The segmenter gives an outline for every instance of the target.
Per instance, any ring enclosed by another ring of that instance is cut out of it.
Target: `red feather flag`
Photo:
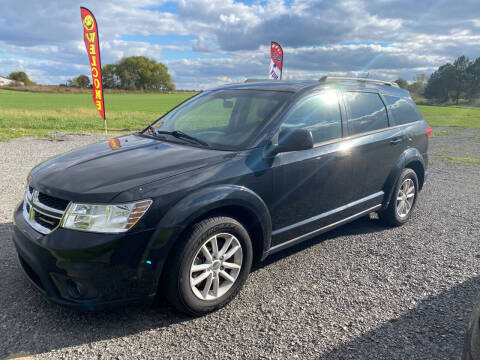
[[[102,79],[101,69],[100,50],[97,24],[94,16],[88,8],[81,7],[81,17],[84,33],[84,40],[90,63],[92,76],[93,101],[102,118],[105,120],[105,114],[104,99]]]
[[[270,49],[270,58],[271,58],[269,70],[269,79],[277,80],[281,80],[282,75],[283,59],[283,50],[281,46],[276,42],[272,41]]]

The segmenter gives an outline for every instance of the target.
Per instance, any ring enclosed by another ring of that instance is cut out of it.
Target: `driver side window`
[[[287,128],[300,128],[312,131],[314,143],[319,143],[343,137],[342,136],[342,127],[340,111],[337,93],[334,91],[326,91],[310,96],[299,101],[291,110],[286,117],[279,130]]]

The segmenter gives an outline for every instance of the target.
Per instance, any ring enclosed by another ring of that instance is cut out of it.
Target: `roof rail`
[[[243,82],[245,83],[260,82],[270,82],[277,81],[279,80],[269,79],[247,79]]]
[[[381,84],[395,87],[399,88],[398,84],[394,82],[385,81],[367,78],[344,77],[343,77],[324,76],[318,80],[321,82],[324,82],[330,80],[353,80],[361,82],[369,82]]]

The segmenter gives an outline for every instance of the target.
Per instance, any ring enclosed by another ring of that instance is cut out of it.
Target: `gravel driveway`
[[[41,358],[83,359],[104,358],[169,358],[202,359],[208,358],[321,359],[446,359],[457,358],[461,352],[465,326],[476,296],[480,293],[480,164],[451,163],[440,156],[448,155],[466,157],[480,154],[480,131],[456,131],[452,134],[435,137],[431,142],[432,165],[429,181],[421,195],[412,221],[401,228],[387,228],[375,219],[361,219],[275,255],[256,267],[238,297],[224,309],[204,317],[193,319],[177,314],[166,304],[135,306],[94,314],[76,313],[46,302],[29,283],[20,271],[11,239],[13,208],[23,197],[26,176],[31,167],[43,159],[79,146],[99,140],[98,136],[70,136],[64,141],[51,141],[36,139],[19,139],[0,143],[0,347],[0,358],[10,355],[29,355]]]

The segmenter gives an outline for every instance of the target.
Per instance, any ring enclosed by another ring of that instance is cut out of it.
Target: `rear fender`
[[[386,209],[390,203],[393,192],[394,187],[403,169],[413,162],[420,162],[423,168],[425,169],[424,159],[420,152],[415,148],[408,148],[400,155],[390,173],[384,186],[385,197],[384,203],[382,209]]]
[[[386,209],[390,202],[394,187],[405,165],[405,151],[399,157],[395,163],[384,185],[383,189],[385,194],[382,209]]]

